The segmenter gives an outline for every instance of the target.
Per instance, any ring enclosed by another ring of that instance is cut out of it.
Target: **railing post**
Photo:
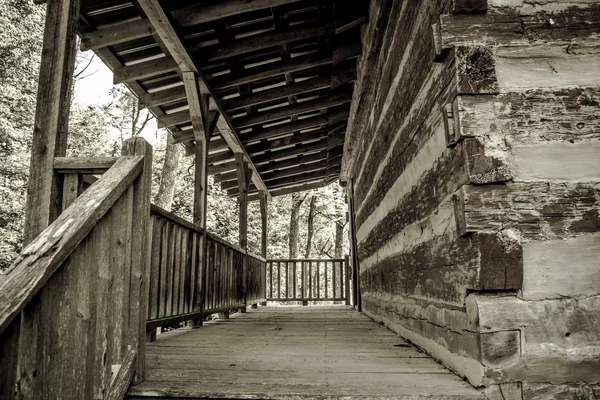
[[[133,349],[137,351],[135,374],[133,381],[134,385],[144,380],[145,354],[146,324],[148,312],[148,304],[149,288],[148,284],[149,274],[149,266],[151,262],[151,256],[148,230],[150,225],[150,205],[152,170],[152,147],[147,141],[140,137],[136,137],[125,141],[122,152],[123,156],[144,156],[143,171],[134,182],[133,189],[133,203],[131,257],[131,276],[129,314],[129,323],[130,341]]]
[[[346,305],[350,305],[350,284],[349,255],[345,255],[345,260],[344,262],[345,266],[344,270],[345,278],[345,303]]]

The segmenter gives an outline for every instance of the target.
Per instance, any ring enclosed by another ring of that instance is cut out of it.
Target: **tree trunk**
[[[343,235],[344,225],[342,225],[340,221],[337,221],[333,224],[335,224],[335,239],[334,254],[334,258],[339,259],[343,258],[342,254],[343,250]]]
[[[314,231],[314,227],[315,205],[316,198],[313,194],[311,197],[308,217],[307,220],[307,239],[305,251],[305,258],[310,258],[310,256]]]
[[[170,133],[166,133],[167,139],[164,162],[159,189],[154,201],[156,205],[170,212],[172,205],[178,168],[181,155],[181,149],[179,145],[173,143],[174,141],[172,136]]]
[[[305,199],[306,195],[302,196],[295,193],[292,196],[292,206],[290,214],[290,221],[289,244],[289,258],[292,259],[297,258],[298,254],[298,242],[299,224],[298,226],[299,218],[299,213],[301,206]]]

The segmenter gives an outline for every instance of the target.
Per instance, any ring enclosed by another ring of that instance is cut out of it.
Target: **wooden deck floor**
[[[262,307],[244,314],[235,314],[231,319],[211,322],[201,329],[183,329],[163,334],[147,348],[147,381],[129,390],[129,398],[178,398],[293,399],[308,398],[331,399],[343,397],[347,399],[484,399],[480,393],[393,333],[361,314],[345,306],[311,307]]]

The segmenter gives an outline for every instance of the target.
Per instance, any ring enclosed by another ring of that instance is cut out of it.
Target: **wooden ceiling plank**
[[[286,98],[292,96],[330,87],[330,81],[329,77],[319,77],[304,81],[257,92],[224,101],[223,105],[226,110],[233,110],[251,106],[267,102]]]
[[[256,166],[260,173],[270,172],[276,170],[290,168],[309,163],[327,160],[327,152],[321,152],[308,155],[302,155],[286,160],[273,162]],[[215,182],[219,183],[228,181],[235,180],[236,176],[234,172],[230,171],[225,173],[217,174],[214,177]]]
[[[323,65],[332,63],[332,57],[315,53],[301,56],[292,59],[273,63],[273,65],[265,65],[249,68],[245,71],[244,75],[240,76],[232,77],[228,75],[212,79],[211,82],[215,90],[221,90],[233,87],[239,85],[258,81],[276,76],[316,67]]]
[[[220,115],[216,123],[218,129],[221,135],[234,153],[241,153],[249,163],[249,168],[253,171],[252,176],[252,180],[257,188],[268,193],[268,189],[262,180],[235,131],[225,114],[220,102],[208,86],[206,78],[201,72],[193,58],[175,29],[173,24],[168,16],[160,4],[158,0],[145,0],[139,3],[139,4],[149,20],[167,47],[179,66],[184,72],[189,71],[197,73],[200,80],[199,84],[201,93],[210,94]]]
[[[284,107],[260,113],[253,116],[239,118],[232,121],[235,128],[244,128],[265,123],[295,115],[318,110],[329,108],[352,102],[352,92],[349,90],[341,90],[334,93],[330,93],[328,96],[317,99],[299,103],[292,106]]]
[[[271,190],[299,184],[304,183],[312,182],[325,179],[327,176],[325,169],[319,170],[304,174],[290,177],[277,179],[269,182],[269,186]],[[237,196],[239,193],[239,188],[235,187],[226,191],[229,196]],[[253,186],[249,186],[248,193],[254,193],[258,192],[257,188]]]
[[[177,10],[172,12],[173,17],[179,26],[185,27],[199,24],[252,11],[293,3],[301,0],[226,0],[207,5],[194,5]],[[140,38],[154,35],[156,32],[152,24],[147,19],[142,19],[111,26],[83,34],[81,48],[82,51],[102,48],[135,40]]]
[[[308,163],[296,167],[273,171],[267,173],[263,173],[263,179],[269,186],[269,182],[272,181],[278,180],[283,178],[287,178],[317,171],[327,170],[328,166],[327,161],[320,161],[318,162]],[[221,183],[221,190],[227,190],[235,188],[237,185],[237,181],[231,180]]]
[[[239,56],[257,51],[295,41],[308,39],[324,35],[332,34],[335,28],[333,24],[326,24],[328,25],[291,28],[287,30],[273,31],[255,35],[247,38],[237,40],[230,45],[226,47],[219,48],[211,52],[206,58],[207,61],[212,62]],[[201,51],[204,49],[191,46],[192,51]]]
[[[272,196],[279,196],[316,189],[324,187],[329,185],[330,183],[323,180],[314,182],[295,185],[285,187],[270,191]],[[258,193],[253,193],[248,196],[248,200],[251,201],[259,200]]]
[[[141,80],[154,76],[174,71],[179,71],[177,62],[171,57],[167,56],[131,65],[115,68],[113,72],[114,73],[113,82],[114,84],[125,83]]]
[[[156,106],[160,106],[165,104],[186,99],[186,94],[184,86],[177,86],[152,93],[148,93],[140,96],[139,101],[139,108],[142,109],[148,108]]]

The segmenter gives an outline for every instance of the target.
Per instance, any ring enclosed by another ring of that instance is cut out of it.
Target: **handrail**
[[[6,277],[0,281],[0,333],[4,331],[17,315],[40,290],[63,263],[140,174],[143,169],[143,156],[134,156],[132,157],[120,157],[110,169],[94,184],[79,197],[49,226],[34,240],[25,248],[17,260],[2,274]]]
[[[187,320],[199,325],[205,315],[220,312],[225,313],[233,309],[244,308],[248,305],[264,302],[266,298],[266,260],[224,240],[208,232],[206,246],[201,246],[204,229],[178,216],[155,205],[151,205],[152,222],[152,250],[150,264],[150,285],[147,327],[150,332],[158,327],[169,326]],[[203,264],[201,255],[206,250]]]
[[[151,207],[151,213],[177,224],[202,234],[204,229],[193,223],[184,219],[172,212],[166,210],[156,205],[152,204]],[[215,234],[207,231],[207,237],[211,240],[216,241],[237,251],[264,262],[268,261],[265,258],[245,250],[238,246],[226,240],[221,238]]]

